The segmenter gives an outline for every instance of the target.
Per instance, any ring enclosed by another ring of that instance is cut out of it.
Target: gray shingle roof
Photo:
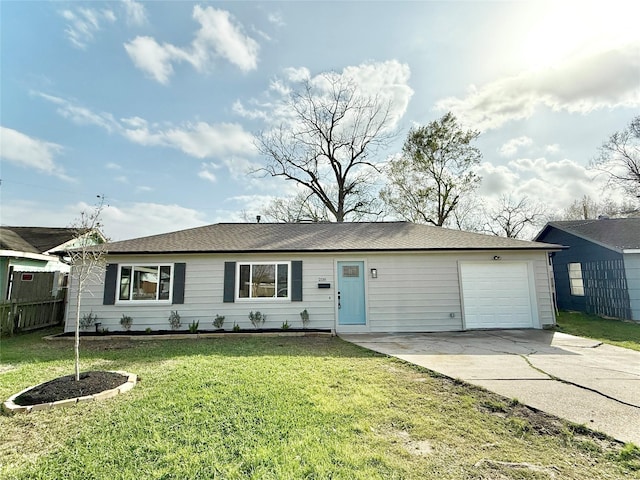
[[[607,218],[592,220],[561,221],[551,222],[542,231],[538,236],[539,237],[546,231],[549,226],[559,229],[610,248],[617,250],[632,249],[636,249],[640,248],[640,218],[635,217],[633,218],[615,218],[611,219]]]
[[[314,252],[431,250],[494,250],[506,249],[545,250],[558,249],[556,245],[518,240],[404,222],[375,222],[375,223],[246,223],[237,224],[223,223],[158,235],[110,243],[104,246],[110,254],[117,253],[131,254],[136,253],[265,252]]]
[[[3,249],[28,252],[33,253],[44,253],[69,241],[76,237],[77,233],[77,229],[72,228],[50,227],[0,227],[0,243]]]

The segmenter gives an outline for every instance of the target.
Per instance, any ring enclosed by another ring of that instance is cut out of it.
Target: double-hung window
[[[120,265],[119,269],[117,297],[118,302],[157,301],[165,301],[169,302],[171,299],[173,271],[173,265],[154,265],[141,264],[137,265]]]
[[[290,299],[290,262],[262,262],[260,263],[238,263],[236,277],[237,281],[236,286],[237,299],[271,298],[282,299]]]
[[[576,296],[584,296],[584,283],[583,279],[581,263],[568,263],[568,269],[571,295]]]

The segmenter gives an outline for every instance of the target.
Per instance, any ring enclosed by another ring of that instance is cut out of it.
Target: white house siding
[[[625,253],[623,256],[629,297],[632,316],[632,319],[636,321],[640,321],[640,253]]]
[[[547,266],[547,254],[543,252],[478,252],[465,252],[463,253],[413,253],[386,255],[371,255],[367,257],[367,269],[378,268],[378,279],[368,279],[369,327],[371,331],[382,331],[393,332],[461,330],[463,317],[460,288],[458,262],[486,262],[498,254],[501,262],[516,261],[527,261],[531,267],[535,289],[534,328],[555,324]]]
[[[187,329],[191,321],[199,321],[199,329],[214,329],[212,322],[216,315],[225,315],[224,329],[231,330],[235,322],[243,329],[253,328],[248,318],[249,311],[259,311],[268,316],[263,328],[280,328],[285,320],[294,328],[301,328],[300,311],[307,309],[310,316],[309,328],[333,329],[334,304],[333,295],[333,265],[331,258],[323,257],[280,254],[250,255],[202,255],[166,256],[159,255],[139,256],[110,256],[107,262],[121,264],[186,263],[185,289],[184,304],[166,305],[116,303],[112,305],[103,305],[103,284],[92,285],[82,299],[81,316],[90,311],[97,315],[102,328],[107,328],[111,331],[121,330],[120,319],[123,314],[133,317],[132,330],[144,330],[149,327],[154,330],[169,329],[168,317],[172,310],[177,310],[181,317],[182,329]],[[252,300],[237,300],[233,303],[223,303],[223,293],[224,263],[228,261],[267,261],[287,261],[303,260],[303,302],[293,302],[274,299],[260,301]],[[75,324],[75,282],[71,282],[66,325],[66,331],[73,331]],[[329,291],[317,288],[318,278],[327,278],[332,287]]]
[[[498,254],[502,261],[527,261],[531,267],[534,282],[537,311],[534,320],[534,328],[555,323],[547,267],[546,252],[515,252],[494,251],[490,252],[371,253],[259,254],[197,254],[166,257],[162,255],[134,256],[110,256],[107,262],[121,264],[186,262],[184,305],[151,305],[129,304],[103,305],[103,284],[91,286],[90,291],[83,296],[81,314],[92,312],[98,316],[98,321],[111,331],[120,330],[120,319],[123,314],[133,317],[132,330],[169,329],[168,316],[172,310],[178,310],[182,319],[182,328],[186,329],[192,321],[199,320],[201,329],[214,329],[212,323],[216,314],[225,316],[224,329],[231,329],[235,323],[244,329],[253,328],[248,319],[249,311],[260,311],[268,316],[264,328],[280,328],[285,320],[293,327],[301,327],[300,312],[306,308],[310,316],[309,328],[334,329],[337,310],[335,268],[338,261],[356,260],[365,262],[367,324],[363,331],[382,332],[438,331],[462,330],[462,313],[458,262],[463,261],[488,261]],[[233,303],[223,303],[223,283],[224,263],[228,261],[288,261],[303,260],[303,302],[295,302],[276,300],[238,300]],[[66,327],[67,331],[73,331],[75,318],[75,283],[71,282]],[[371,279],[370,268],[377,268],[379,278]],[[318,289],[318,283],[330,283],[330,289]]]

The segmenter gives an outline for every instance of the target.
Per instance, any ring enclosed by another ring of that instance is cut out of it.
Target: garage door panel
[[[480,328],[532,328],[533,320],[528,269],[527,262],[493,262],[491,263],[461,263],[461,280],[464,308],[465,325],[467,329]]]

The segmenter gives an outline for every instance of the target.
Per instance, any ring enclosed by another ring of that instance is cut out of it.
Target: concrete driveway
[[[357,345],[419,365],[453,378],[457,378],[554,415],[605,433],[619,440],[640,445],[640,352],[604,344],[597,341],[555,332],[536,330],[496,330],[421,334],[346,334],[339,337]]]

